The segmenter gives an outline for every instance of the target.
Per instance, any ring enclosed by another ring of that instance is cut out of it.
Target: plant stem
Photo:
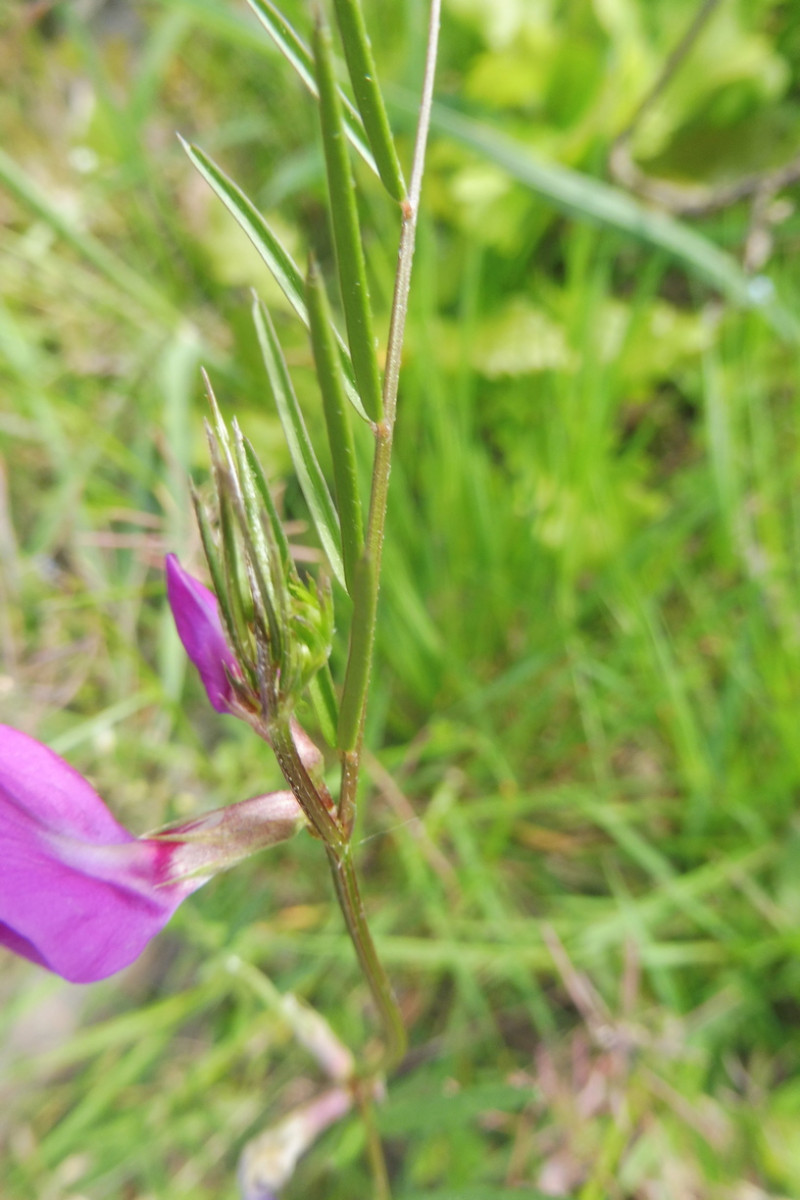
[[[353,862],[350,833],[329,809],[302,761],[288,724],[277,722],[270,731],[270,743],[283,773],[313,829],[325,844],[338,902],[362,969],[370,988],[384,1031],[384,1047],[379,1062],[371,1065],[373,1072],[390,1069],[402,1059],[406,1046],[405,1028],[386,972],[377,954],[368,924]]]
[[[272,740],[278,759],[300,803],[326,847],[339,905],[384,1028],[384,1047],[379,1064],[372,1064],[372,1071],[392,1069],[403,1057],[406,1046],[406,1031],[386,973],[378,957],[365,914],[351,852],[351,839],[370,669],[374,645],[382,545],[384,533],[397,396],[423,170],[430,119],[442,0],[432,0],[423,88],[408,198],[401,203],[402,223],[382,393],[383,417],[374,427],[376,441],[369,513],[363,551],[356,565],[350,643],[340,714],[339,745],[342,758],[342,777],[338,816],[331,814],[322,801],[299,758],[288,729],[277,730]]]
[[[301,759],[287,722],[277,722],[263,735],[271,746],[277,761],[303,812],[315,832],[325,844],[329,854],[339,856],[349,847],[339,821],[327,806]]]
[[[431,110],[442,0],[432,0],[423,87],[408,198],[401,204],[402,222],[383,385],[383,419],[375,425],[376,440],[369,512],[363,552],[356,571],[349,653],[341,704],[339,733],[342,758],[339,825],[347,842],[342,852],[328,843],[328,853],[337,895],[349,932],[381,1018],[385,1039],[382,1068],[391,1068],[404,1057],[407,1035],[386,973],[377,955],[366,919],[349,848],[356,801],[369,678],[373,652],[396,407],[418,211]]]
[[[379,1061],[371,1066],[372,1073],[391,1070],[401,1061],[405,1053],[407,1041],[405,1027],[387,974],[378,956],[367,921],[352,857],[351,847],[348,843],[340,851],[328,845],[327,851],[338,901],[363,972],[369,985],[384,1030],[384,1047]]]
[[[402,203],[402,223],[383,384],[383,418],[375,427],[376,441],[369,512],[360,572],[360,586],[354,589],[350,647],[341,704],[340,745],[343,755],[340,812],[353,811],[359,775],[360,755],[369,678],[374,646],[382,548],[384,534],[399,379],[420,196],[431,110],[442,0],[432,0],[423,86],[408,199]]]
[[[391,1188],[383,1149],[375,1118],[373,1098],[360,1089],[357,1099],[367,1142],[367,1150],[373,1177],[374,1187],[374,1200],[391,1200]]]

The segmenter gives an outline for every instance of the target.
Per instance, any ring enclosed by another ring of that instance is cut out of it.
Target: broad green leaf
[[[304,85],[313,96],[318,98],[318,89],[314,71],[314,59],[309,47],[286,19],[269,0],[246,0],[277,47],[293,68]],[[346,136],[363,160],[376,175],[380,174],[374,158],[364,138],[361,118],[349,99],[339,91],[344,111],[343,121]]]
[[[406,188],[377,76],[370,44],[359,0],[333,0],[336,18],[343,45],[352,87],[381,180],[391,196],[399,202],[406,197]]]
[[[307,294],[311,339],[317,376],[322,397],[332,461],[336,499],[341,529],[343,562],[348,586],[352,591],[355,567],[363,547],[363,524],[354,445],[349,412],[340,365],[332,330],[331,317],[323,280],[312,262],[308,273]]]
[[[314,49],[319,89],[319,107],[337,265],[351,357],[358,389],[365,411],[373,421],[380,421],[382,413],[382,399],[363,249],[351,167],[343,129],[341,104],[334,77],[330,34],[319,13],[314,33]]]
[[[198,147],[187,142],[179,136],[181,143],[190,160],[231,214],[254,246],[304,325],[308,327],[309,321],[305,300],[302,274],[289,253],[262,215],[245,194],[207,154]],[[348,399],[364,421],[368,420],[356,388],[352,362],[342,338],[337,331],[336,335]]]
[[[256,298],[253,305],[253,315],[259,342],[281,422],[295,470],[323,548],[337,581],[347,590],[340,547],[340,533],[338,517],[317,459],[292,385],[287,366],[269,315],[264,305]]]

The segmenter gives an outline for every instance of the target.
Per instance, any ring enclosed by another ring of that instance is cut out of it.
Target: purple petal
[[[167,594],[179,636],[188,656],[198,671],[212,705],[216,711],[222,713],[230,711],[233,693],[225,668],[234,673],[238,672],[236,660],[227,643],[220,619],[217,600],[213,593],[181,567],[176,556],[170,553],[166,558]]]
[[[131,963],[170,918],[182,900],[205,881],[201,878],[166,884],[173,847],[153,841],[139,841],[118,824],[88,782],[52,751],[21,732],[0,725],[0,944],[74,982],[90,982],[114,973]]]

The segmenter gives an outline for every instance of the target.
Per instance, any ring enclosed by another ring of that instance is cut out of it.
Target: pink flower
[[[91,982],[115,973],[131,963],[169,920],[181,902],[215,873],[261,848],[290,837],[302,822],[302,814],[291,792],[278,792],[233,805],[138,840],[117,822],[88,782],[51,750],[14,728],[0,725],[0,944],[74,982]]]
[[[217,599],[209,589],[182,568],[176,556],[170,553],[166,558],[167,596],[179,636],[188,656],[198,671],[212,705],[217,712],[223,713],[231,711],[233,695],[228,673],[239,674],[235,657],[227,643],[220,618]]]

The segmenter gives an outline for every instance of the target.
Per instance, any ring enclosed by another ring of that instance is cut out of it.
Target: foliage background
[[[753,213],[744,203],[691,223],[698,237],[672,253],[640,229],[618,194],[605,222],[590,221],[613,139],[626,127],[697,8],[687,0],[448,0],[400,409],[360,847],[370,911],[412,1031],[412,1050],[380,1113],[398,1197],[636,1197],[800,1197],[800,941],[798,477],[797,399],[798,221],[788,189],[770,203],[755,287],[738,271]],[[184,660],[165,607],[161,557],[167,548],[201,569],[185,478],[206,478],[199,364],[261,451],[301,547],[313,549],[249,325],[248,288],[254,284],[276,311],[310,421],[318,419],[308,347],[243,238],[180,152],[175,129],[213,152],[263,208],[302,261],[308,245],[330,262],[313,106],[247,14],[234,0],[2,5],[0,128],[0,445],[1,715],[67,755],[135,831],[268,788],[278,776],[245,728],[213,714]],[[7,1199],[235,1197],[235,1159],[246,1139],[320,1086],[314,1069],[240,967],[248,963],[313,1002],[352,1045],[371,1035],[367,998],[308,838],[205,887],[131,970],[92,989],[71,987],[5,955],[0,983],[0,1151]],[[800,11],[777,0],[723,0],[697,44],[633,136],[635,159],[650,175],[710,187],[782,164],[800,153]],[[406,160],[427,15],[422,0],[364,6]],[[286,1197],[352,1198],[370,1192],[356,1119],[331,1130],[301,1165]],[[362,197],[374,304],[385,329],[396,241],[397,214],[365,175]],[[550,163],[577,170],[567,213]],[[708,253],[726,251],[724,286],[708,286]],[[287,2],[286,13],[305,29],[305,6]],[[746,288],[775,301],[747,308]]]

